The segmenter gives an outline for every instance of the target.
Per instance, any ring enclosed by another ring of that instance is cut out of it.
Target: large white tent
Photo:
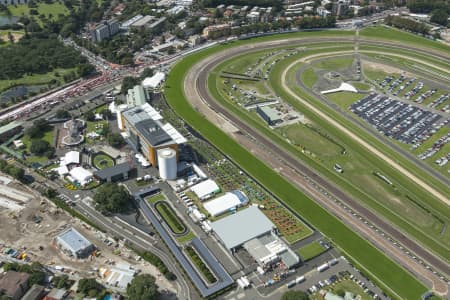
[[[210,215],[214,217],[223,214],[231,209],[247,204],[248,200],[244,193],[237,191],[232,191],[234,192],[229,192],[213,200],[204,203],[204,207]]]
[[[93,175],[93,173],[88,170],[87,170],[82,167],[77,167],[73,169],[69,172],[69,173],[72,178],[82,186],[83,186],[92,181]]]
[[[191,187],[191,191],[192,191],[196,194],[199,199],[204,200],[205,200],[220,192],[220,189],[216,182],[210,179],[208,179]]]
[[[60,162],[60,166],[67,166],[71,164],[79,164],[80,162],[80,152],[76,151],[69,151],[61,158]]]

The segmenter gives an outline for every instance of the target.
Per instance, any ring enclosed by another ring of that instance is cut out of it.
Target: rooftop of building
[[[65,246],[69,247],[71,251],[76,252],[85,249],[93,244],[88,240],[80,233],[74,228],[73,227],[64,231],[57,236],[57,239],[65,244]]]
[[[129,172],[131,169],[131,165],[127,162],[123,162],[125,163],[117,164],[117,165],[102,169],[94,172],[94,175],[99,178],[103,180],[105,180],[111,177],[125,173]]]
[[[30,275],[26,273],[24,273],[13,271],[9,271],[4,274],[4,275],[0,277],[0,291],[4,291],[4,294],[8,295],[12,295],[16,294],[17,289],[21,289],[22,284],[27,284]]]
[[[251,206],[248,208],[240,211],[232,215],[211,223],[211,226],[213,230],[220,238],[228,249],[232,249],[243,244],[248,241],[271,231],[275,227],[271,221],[255,206]]]

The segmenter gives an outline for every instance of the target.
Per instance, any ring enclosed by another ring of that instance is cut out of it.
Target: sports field
[[[336,244],[348,253],[360,264],[369,270],[374,280],[381,283],[393,293],[398,293],[398,298],[409,299],[414,299],[425,291],[425,287],[405,271],[369,244],[315,203],[305,196],[275,172],[260,161],[220,130],[195,111],[185,100],[182,87],[184,77],[191,66],[202,58],[216,52],[239,44],[248,43],[244,41],[231,44],[218,46],[187,57],[176,65],[170,74],[166,83],[165,94],[170,105],[194,128],[208,140],[224,152],[246,171],[253,176],[287,204],[325,234],[333,239]],[[312,33],[301,33],[305,36],[312,35]],[[327,32],[318,34],[320,36],[326,35]],[[267,40],[267,37],[260,40]],[[283,38],[288,37],[283,34]]]

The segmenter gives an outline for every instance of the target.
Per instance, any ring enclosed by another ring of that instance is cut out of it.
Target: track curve
[[[267,138],[249,125],[229,112],[218,103],[214,99],[210,94],[207,85],[208,76],[211,70],[222,61],[247,52],[261,50],[290,45],[294,43],[325,42],[354,42],[353,38],[325,38],[315,38],[311,39],[305,38],[294,38],[291,39],[272,41],[249,45],[240,46],[229,49],[225,52],[220,52],[213,55],[205,62],[206,59],[198,63],[202,67],[197,69],[198,72],[191,78],[190,82],[185,81],[185,91],[189,88],[191,94],[193,89],[198,97],[207,103],[209,107],[217,113],[224,116],[241,130],[247,133],[257,140],[274,153],[277,153],[283,160],[301,173],[313,179],[316,183],[335,196],[340,199],[393,238],[434,267],[450,277],[450,267],[445,261],[431,253],[415,241],[408,237],[384,220],[340,190],[337,186],[318,175],[315,171],[306,166],[279,146],[273,143]],[[427,51],[426,53],[419,48],[410,46],[400,46],[394,43],[366,40],[360,39],[367,44],[385,45],[410,51],[421,52],[427,55],[432,55],[442,59],[449,60],[449,56],[432,51]],[[440,285],[439,291],[443,293],[446,286],[440,279],[432,278],[433,286]]]

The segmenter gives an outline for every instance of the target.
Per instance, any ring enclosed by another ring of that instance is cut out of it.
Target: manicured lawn
[[[347,110],[351,104],[361,99],[366,95],[364,94],[349,92],[337,92],[335,93],[328,94],[325,96],[345,110]]]
[[[147,197],[146,200],[151,204],[153,204],[159,201],[167,200],[166,199],[166,198],[164,194],[162,193],[158,193],[160,194],[157,194],[153,196]]]
[[[69,11],[64,5],[59,2],[55,1],[55,2],[50,4],[42,3],[37,3],[37,10],[40,15],[45,15],[48,19],[51,15],[53,19],[57,19],[59,14],[68,15]],[[14,5],[7,6],[13,16],[18,16],[16,17],[25,16],[30,16],[30,9],[27,4],[18,4]],[[37,22],[41,22],[39,18],[36,18]]]
[[[196,268],[203,276],[210,285],[218,280],[215,277],[199,256],[195,250],[191,247],[189,246],[185,248],[186,252],[196,267]]]
[[[426,47],[441,51],[448,54],[450,51],[450,46],[445,45],[445,44],[421,37],[417,35],[400,30],[393,28],[385,26],[375,26],[373,27],[367,27],[360,31],[360,36],[363,37],[394,41],[402,43],[407,43],[416,45],[421,47],[426,49]]]
[[[114,160],[109,156],[105,154],[97,154],[96,156],[95,154],[93,161],[94,167],[95,167],[100,170],[103,169],[114,166]]]
[[[56,69],[51,72],[43,74],[39,74],[27,75],[19,79],[11,80],[0,80],[0,92],[14,86],[21,85],[45,85],[50,83],[53,79],[62,84],[64,83],[63,78],[64,75],[76,70],[73,68],[71,69]]]
[[[210,122],[191,107],[184,97],[183,90],[184,77],[191,66],[206,56],[239,44],[256,42],[252,40],[217,46],[186,57],[175,65],[168,77],[165,87],[165,94],[168,102],[173,109],[205,138],[229,156],[235,162],[289,206],[333,240],[333,242],[337,245],[367,270],[370,270],[370,276],[376,281],[396,292],[402,299],[416,299],[427,290],[420,282],[350,229],[289,183],[277,173],[255,157],[249,152]],[[306,33],[302,36],[315,36],[317,32],[312,33]],[[280,38],[286,38],[290,36],[282,34]],[[268,40],[274,37],[267,37],[259,40]],[[321,32],[318,36],[330,34]],[[297,34],[293,36],[301,36]]]
[[[368,90],[372,87],[369,84],[361,82],[350,82],[350,84],[354,86],[354,87],[360,91],[362,90],[363,91]]]
[[[185,232],[186,228],[182,221],[179,218],[170,206],[165,202],[159,202],[155,204],[155,207],[161,217],[162,217],[173,233],[178,234]]]
[[[313,68],[307,68],[301,75],[301,79],[304,84],[309,88],[312,89],[313,85],[317,82],[317,76]]]
[[[343,57],[339,57],[341,58],[335,58],[327,59],[323,60],[316,64],[314,64],[315,69],[316,68],[328,70],[335,70],[348,68],[352,65],[353,61],[353,58]]]
[[[373,299],[368,294],[364,293],[364,290],[358,285],[354,282],[350,280],[344,280],[339,282],[332,286],[329,286],[323,289],[329,291],[337,295],[341,295],[342,297],[345,292],[350,292],[354,294],[354,295],[358,295],[361,296],[361,300],[369,300]],[[309,300],[321,300],[324,298],[318,293],[315,294],[310,296]]]
[[[180,244],[184,244],[190,241],[195,238],[195,234],[191,231],[188,232],[188,233],[182,236],[176,237],[176,239]]]
[[[305,261],[309,260],[321,254],[327,250],[317,241],[315,241],[299,249],[297,252],[302,258]]]

